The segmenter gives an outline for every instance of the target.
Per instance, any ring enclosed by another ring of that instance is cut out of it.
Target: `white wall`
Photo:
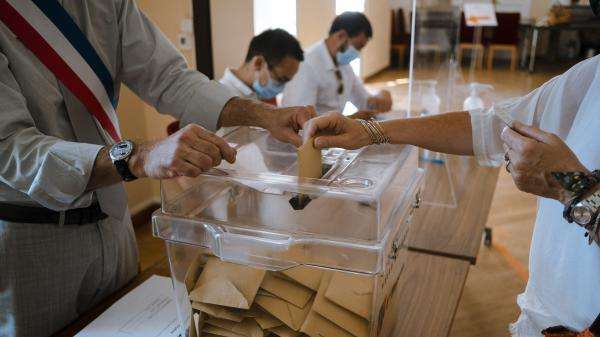
[[[361,74],[363,78],[370,76],[388,67],[390,62],[391,34],[391,8],[389,0],[367,0],[365,3],[365,13],[369,19],[373,27],[373,38],[363,51],[361,58]]]
[[[335,0],[297,0],[297,37],[304,49],[306,49],[313,44],[327,36],[331,23],[335,16]]]
[[[213,63],[215,78],[218,79],[222,76],[226,67],[237,67],[242,64],[246,54],[248,45],[254,35],[253,22],[253,0],[211,0],[210,4],[212,32]]]

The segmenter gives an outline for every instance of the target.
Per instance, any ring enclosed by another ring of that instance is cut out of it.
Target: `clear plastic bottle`
[[[495,88],[489,84],[485,84],[473,82],[469,84],[469,88],[470,92],[469,96],[466,98],[463,104],[463,109],[466,111],[477,109],[482,109],[486,106],[480,95],[483,92],[487,90],[492,90]]]

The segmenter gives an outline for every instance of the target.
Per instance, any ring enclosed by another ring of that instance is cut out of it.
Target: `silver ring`
[[[504,159],[506,163],[505,168],[508,173],[511,173],[510,168],[511,167],[509,167],[511,163],[510,158],[507,151],[506,153],[505,151],[504,158]]]

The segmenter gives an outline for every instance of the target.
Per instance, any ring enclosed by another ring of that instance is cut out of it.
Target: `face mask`
[[[360,53],[351,43],[346,49],[344,52],[337,52],[336,57],[338,64],[343,65],[347,65],[351,63],[352,61],[360,56]]]
[[[595,15],[600,17],[600,0],[590,0],[590,4],[593,11]]]
[[[273,80],[270,76],[266,85],[263,86],[260,82],[257,76],[253,83],[252,87],[255,92],[260,99],[271,99],[275,97],[284,90],[284,84],[278,83],[280,82]]]

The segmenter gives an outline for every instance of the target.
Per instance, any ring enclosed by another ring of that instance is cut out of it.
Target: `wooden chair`
[[[402,8],[396,10],[392,9],[391,12],[391,53],[397,53],[398,57],[398,62],[399,68],[403,67],[405,63],[405,59],[406,53],[408,47],[410,36],[406,31],[405,20],[404,13]]]
[[[475,37],[475,28],[466,26],[466,21],[464,13],[461,16],[460,41],[457,53],[457,59],[460,65],[462,62],[462,57],[465,50],[471,50],[471,57],[476,57],[476,66],[479,70],[483,68],[483,62],[485,50],[484,45],[481,41],[474,41]]]
[[[492,70],[493,68],[493,63],[495,54],[500,51],[506,51],[511,53],[511,60],[510,67],[511,71],[515,71],[517,66],[518,58],[519,31],[520,21],[520,13],[497,13],[498,26],[493,29],[493,33],[488,47],[487,56],[487,69]]]

